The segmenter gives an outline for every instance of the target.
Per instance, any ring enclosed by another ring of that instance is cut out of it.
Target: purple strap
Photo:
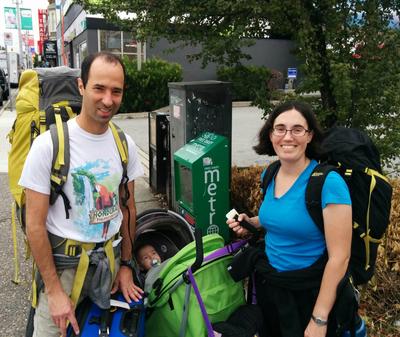
[[[252,300],[252,304],[257,304],[256,292],[255,281],[255,274],[254,271],[251,278],[252,280],[252,292],[251,296]]]
[[[201,296],[191,268],[189,268],[187,274],[192,286],[200,307],[201,312],[207,329],[208,337],[214,337],[214,331],[210,321],[203,301]],[[247,244],[248,240],[243,240],[234,242],[215,251],[204,258],[203,262],[208,262],[228,254],[231,254],[239,249],[246,244]]]
[[[205,307],[204,303],[202,299],[191,269],[192,268],[189,268],[187,273],[195,294],[197,298],[204,321],[207,329],[208,337],[214,337],[214,332]]]
[[[203,261],[208,262],[223,256],[234,253],[236,251],[243,246],[249,241],[245,240],[241,240],[229,244],[221,248],[206,256]]]

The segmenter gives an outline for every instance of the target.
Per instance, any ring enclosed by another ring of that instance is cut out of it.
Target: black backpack
[[[310,177],[306,190],[306,207],[311,217],[321,231],[324,232],[321,201],[321,195],[324,182],[329,172],[336,171],[343,177],[349,188],[352,201],[353,231],[349,269],[355,285],[367,283],[373,277],[378,247],[389,223],[389,219],[391,206],[392,188],[387,178],[382,173],[379,152],[367,134],[357,129],[341,127],[333,127],[328,132],[322,144],[328,159],[315,167]],[[268,185],[276,174],[281,163],[277,161],[268,166],[263,178],[261,185],[264,195]]]

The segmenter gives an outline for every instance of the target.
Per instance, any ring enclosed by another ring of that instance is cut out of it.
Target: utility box
[[[203,235],[215,233],[219,234],[227,241],[229,241],[229,228],[226,224],[225,214],[229,211],[230,202],[229,195],[230,155],[230,148],[228,138],[210,132],[206,132],[182,147],[174,155],[175,185],[177,211],[192,225],[201,228]]]
[[[168,84],[169,88],[170,108],[170,135],[171,167],[171,181],[174,182],[174,165],[173,154],[183,146],[200,135],[205,132],[212,132],[226,137],[231,149],[232,120],[232,101],[229,82],[213,81],[198,81],[196,82],[173,82]],[[176,210],[175,197],[175,184],[172,183],[172,207]],[[231,154],[229,151],[229,166],[231,162]]]
[[[149,113],[148,125],[149,135],[149,180],[152,190],[157,193],[166,194],[167,192],[167,184],[169,183],[170,169],[170,162],[171,158],[170,155],[169,132],[169,113],[164,111],[154,111]]]

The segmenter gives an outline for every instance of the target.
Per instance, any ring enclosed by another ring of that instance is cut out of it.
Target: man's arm
[[[126,194],[123,186],[120,187],[120,203],[123,217],[120,232],[122,236],[121,251],[121,260],[130,260],[132,257],[132,243],[135,235],[136,229],[136,207],[134,195],[134,181],[128,182],[129,199],[127,200],[127,204],[126,206],[122,204],[122,196]],[[128,225],[128,220],[130,222]]]
[[[136,228],[136,208],[134,196],[134,181],[130,181],[128,184],[129,198],[126,206],[122,204],[122,197],[125,193],[123,185],[120,188],[120,204],[123,216],[120,232],[122,236],[121,249],[121,260],[132,260],[132,243],[135,236]],[[132,270],[126,266],[121,266],[113,286],[112,293],[115,293],[119,288],[127,302],[132,300],[137,301],[142,298],[143,290],[134,284],[132,274]],[[128,218],[130,222],[128,225]]]
[[[26,189],[26,232],[31,251],[45,286],[45,290],[48,297],[49,312],[54,322],[60,330],[63,337],[66,336],[66,330],[67,320],[70,321],[76,334],[79,334],[79,328],[75,317],[73,304],[68,296],[63,289],[55,267],[54,261],[46,227],[46,221],[49,205],[49,195],[37,192],[30,189]]]

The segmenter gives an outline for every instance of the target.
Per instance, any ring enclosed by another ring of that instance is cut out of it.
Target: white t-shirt
[[[46,223],[48,231],[61,237],[86,242],[101,242],[109,239],[119,231],[122,219],[122,214],[119,203],[119,187],[123,171],[120,156],[111,130],[109,128],[104,134],[96,135],[87,132],[78,126],[75,118],[68,121],[70,152],[70,166],[67,181],[63,187],[64,192],[70,201],[69,219],[66,219],[64,201],[60,195],[54,205],[50,205]],[[19,185],[44,194],[50,195],[50,186],[51,164],[53,156],[53,147],[50,132],[47,131],[35,139],[26,159],[20,180]],[[143,174],[143,169],[137,154],[136,146],[130,136],[126,135],[128,145],[129,157],[127,171],[130,182]]]

